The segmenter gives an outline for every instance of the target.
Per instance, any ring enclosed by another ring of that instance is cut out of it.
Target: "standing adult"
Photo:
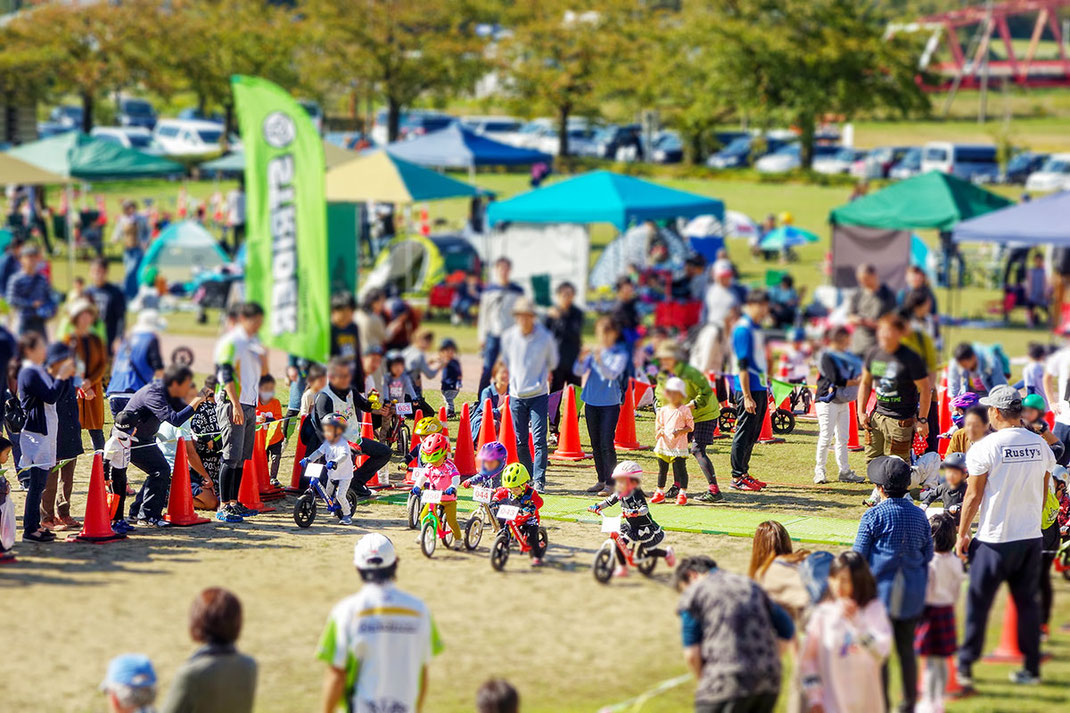
[[[704,299],[704,324],[700,330],[691,353],[690,364],[703,373],[713,372],[720,373],[725,370],[727,358],[731,352],[730,328],[739,316],[741,303],[733,287],[735,277],[733,268],[729,260],[716,260],[711,269],[713,281],[707,288]]]
[[[97,318],[97,308],[90,300],[83,298],[70,303],[68,310],[72,329],[66,340],[74,355],[77,373],[82,381],[78,396],[78,418],[81,428],[88,431],[94,450],[102,450],[105,444],[104,431],[104,396],[103,379],[107,369],[108,354],[106,344],[91,330]]]
[[[929,563],[933,556],[933,544],[930,525],[923,511],[906,496],[911,483],[911,470],[908,462],[898,457],[883,455],[869,463],[867,474],[879,490],[883,498],[879,504],[862,514],[853,547],[866,561],[877,583],[877,591],[891,621],[896,654],[899,661],[902,687],[902,701],[898,709],[904,713],[913,712],[917,694],[917,662],[914,649],[915,630],[924,607]],[[888,709],[888,668],[886,663],[883,670],[886,709]]]
[[[243,517],[254,513],[240,503],[238,497],[245,460],[251,459],[254,444],[256,421],[255,415],[261,375],[267,372],[267,354],[257,336],[265,318],[263,308],[255,302],[246,302],[239,308],[237,325],[223,336],[217,345],[215,358],[216,372],[220,392],[217,396],[217,418],[221,433],[221,451],[223,462],[220,472],[220,508],[216,518],[225,521],[233,521],[233,515]]]
[[[338,292],[332,295],[330,306],[330,319],[331,325],[329,357],[341,357],[349,363],[354,384],[363,384],[365,379],[361,357],[363,353],[360,330],[354,321],[357,306],[354,296],[348,292]]]
[[[1040,675],[1040,625],[1041,613],[1038,586],[1042,554],[1042,511],[1055,461],[1052,451],[1040,436],[1022,427],[1022,400],[1017,390],[1008,385],[998,385],[979,403],[988,408],[990,423],[996,431],[972,445],[966,457],[968,473],[967,490],[962,505],[956,552],[970,562],[965,635],[959,653],[959,681],[966,688],[972,688],[972,665],[981,657],[991,605],[1001,584],[1006,580],[1018,615],[1018,645],[1024,656],[1024,669],[1011,674],[1011,682],[1019,684],[1036,684]],[[971,538],[972,522],[980,514],[976,538]]]
[[[167,498],[171,475],[171,471],[164,454],[155,441],[162,421],[177,426],[187,421],[205,399],[203,393],[189,399],[193,387],[192,372],[186,365],[170,365],[160,378],[154,379],[137,391],[129,400],[123,409],[135,425],[133,432],[138,447],[131,450],[130,463],[144,472],[146,477],[129,510],[129,516],[140,524],[162,527],[169,525],[162,517]]]
[[[559,356],[558,365],[551,373],[550,394],[561,391],[568,385],[578,386],[581,381],[573,369],[580,353],[584,320],[584,312],[574,305],[575,287],[569,282],[563,282],[555,289],[555,304],[549,309],[544,323],[556,342]],[[552,437],[555,441],[559,429],[560,399],[550,421]]]
[[[866,352],[857,402],[858,422],[866,431],[866,453],[867,465],[881,455],[894,455],[909,463],[915,431],[924,438],[928,435],[929,427],[927,415],[931,398],[927,370],[923,361],[915,352],[902,344],[906,323],[898,314],[890,313],[880,318],[877,333],[877,343]],[[872,414],[865,410],[872,392],[876,394],[876,405]]]
[[[681,620],[685,663],[698,680],[694,706],[695,713],[727,713],[745,710],[749,713],[770,713],[774,708],[779,694],[782,672],[778,640],[790,640],[794,634],[794,627],[786,612],[773,604],[758,585],[746,577],[724,571],[707,557],[686,558],[677,567],[674,578],[680,596],[678,610]]]
[[[929,409],[925,415],[930,424],[938,425],[939,419],[937,392],[937,379],[940,373],[939,358],[935,340],[928,328],[933,303],[928,290],[918,289],[906,294],[900,314],[907,326],[902,343],[921,357],[928,371],[928,386],[930,394]],[[938,428],[930,428],[926,440],[926,452],[936,452],[938,445]]]
[[[857,356],[847,350],[851,337],[849,331],[842,325],[831,328],[828,333],[828,347],[820,354],[815,402],[819,432],[817,441],[814,480],[816,484],[828,483],[826,467],[830,445],[834,445],[838,474],[837,481],[851,483],[865,482],[863,478],[855,474],[850,468],[848,450],[850,415],[853,399],[857,397],[857,388],[861,378],[861,363]]]
[[[189,625],[190,637],[200,646],[189,659],[179,667],[160,713],[249,713],[253,710],[257,680],[257,664],[253,658],[238,651],[235,645],[243,626],[243,612],[240,600],[232,593],[216,586],[204,590],[195,598],[190,610]]]
[[[361,336],[362,346],[366,349],[370,347],[382,348],[387,338],[386,323],[383,316],[386,303],[386,296],[384,291],[378,288],[372,288],[365,295],[354,315],[356,325]]]
[[[965,393],[975,393],[981,396],[987,395],[995,386],[1007,384],[1008,365],[1004,364],[1002,350],[997,346],[989,347],[975,343],[962,342],[955,347],[948,369],[948,397],[953,398]]]
[[[122,212],[115,224],[110,242],[121,242],[123,249],[124,283],[123,290],[127,300],[132,300],[137,296],[139,285],[138,277],[145,248],[149,239],[149,227],[144,216],[139,213],[136,201],[126,199],[122,205]]]
[[[430,611],[420,599],[395,587],[398,560],[393,544],[384,535],[373,532],[361,538],[354,547],[354,565],[364,585],[361,590],[339,602],[332,610],[319,644],[318,658],[327,665],[321,711],[335,711],[344,699],[348,710],[360,712],[371,711],[390,711],[398,713],[421,713],[428,688],[428,668],[432,658],[443,650],[443,646]]]
[[[7,286],[12,276],[18,272],[20,268],[20,264],[19,253],[24,243],[20,235],[15,231],[0,257],[0,293],[6,298]]]
[[[226,212],[227,225],[230,231],[232,242],[231,255],[236,255],[245,237],[246,227],[246,198],[244,182],[244,176],[239,176],[238,183],[226,196]]]
[[[1055,413],[1055,422],[1052,431],[1054,435],[1063,445],[1063,454],[1058,463],[1065,465],[1070,456],[1070,332],[1063,332],[1064,345],[1048,356],[1044,364],[1043,388],[1048,397],[1049,408]],[[1070,249],[1066,249],[1069,257]]]
[[[6,300],[15,312],[16,322],[15,330],[20,336],[29,332],[34,332],[47,339],[47,320],[54,316],[56,311],[56,303],[49,280],[40,270],[40,249],[33,243],[22,246],[19,253],[20,269],[10,279],[6,288]]]
[[[126,296],[120,288],[108,280],[108,261],[104,258],[95,258],[90,265],[89,275],[91,284],[85,288],[85,295],[90,298],[97,307],[104,326],[105,339],[109,357],[113,355],[125,330],[126,310]]]
[[[519,461],[532,473],[533,486],[538,493],[545,492],[546,482],[549,373],[559,365],[557,346],[550,332],[536,321],[534,307],[529,299],[522,297],[513,302],[513,314],[516,323],[503,333],[501,339],[501,357],[509,372],[509,407],[516,432]],[[529,431],[533,436],[535,453],[530,452],[528,440]]]
[[[749,474],[750,462],[753,448],[759,437],[768,406],[768,389],[767,382],[768,368],[764,337],[760,325],[769,313],[769,299],[765,290],[757,289],[748,293],[742,315],[733,328],[731,341],[734,357],[733,396],[736,415],[736,423],[731,446],[732,487],[738,490],[759,491],[764,485]]]
[[[74,366],[67,349],[61,345],[52,345],[63,349],[49,349],[43,337],[35,332],[28,332],[20,337],[19,346],[22,364],[18,374],[17,387],[21,407],[25,415],[25,423],[20,434],[20,458],[17,467],[28,472],[28,491],[25,499],[23,522],[23,541],[51,542],[56,536],[41,526],[40,509],[49,474],[56,463],[56,442],[59,424],[55,403],[73,387]],[[54,376],[47,367],[62,364]]]
[[[877,321],[895,308],[895,297],[891,290],[880,281],[875,265],[866,263],[859,266],[856,270],[857,289],[851,297],[848,306],[848,322],[854,326],[852,338],[852,351],[863,356],[876,342]]]
[[[481,392],[490,383],[494,366],[500,356],[502,334],[514,324],[513,311],[514,303],[523,296],[523,288],[510,280],[512,264],[507,257],[499,257],[494,263],[494,280],[484,287],[480,297],[477,324],[477,334],[483,354],[483,367],[478,386],[477,392]]]
[[[6,415],[7,401],[10,395],[9,386],[9,375],[12,363],[18,352],[18,347],[14,336],[4,326],[0,325],[0,428],[7,428]],[[11,438],[13,454],[16,463],[19,459],[19,450],[17,446],[17,439],[8,428],[8,433]]]
[[[574,365],[574,372],[585,377],[580,399],[584,402],[585,416],[595,464],[597,482],[586,491],[609,496],[612,487],[612,473],[617,461],[614,443],[615,431],[622,401],[621,377],[630,358],[627,349],[620,341],[620,330],[610,316],[603,315],[595,323],[596,346],[592,349],[584,349]]]
[[[129,336],[121,342],[116,352],[106,393],[109,401],[109,407],[113,416],[122,411],[134,393],[154,379],[162,375],[164,368],[158,333],[163,327],[157,312],[153,310],[146,310],[138,313],[137,321]]]
[[[672,376],[682,379],[686,387],[685,397],[692,413],[695,428],[688,434],[689,448],[707,481],[708,489],[696,499],[705,502],[718,502],[723,500],[716,478],[714,467],[705,449],[711,444],[720,414],[720,405],[713,393],[707,377],[684,360],[677,344],[668,340],[659,344],[655,354],[659,367],[655,396],[658,404],[664,405],[668,401],[664,390],[668,381]],[[666,499],[671,500],[677,497],[679,490],[675,483],[665,494]]]

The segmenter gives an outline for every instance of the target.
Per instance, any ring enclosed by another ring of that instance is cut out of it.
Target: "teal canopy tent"
[[[148,154],[78,132],[69,132],[19,146],[10,150],[9,154],[26,162],[62,176],[85,180],[126,179],[148,177],[155,177],[184,174],[185,169],[183,165],[165,158]]]

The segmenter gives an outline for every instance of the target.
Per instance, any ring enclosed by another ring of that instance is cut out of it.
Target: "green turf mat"
[[[741,511],[726,507],[695,505],[680,507],[667,505],[653,507],[653,516],[665,530],[744,537],[752,537],[759,523],[771,519],[777,519],[785,526],[794,540],[825,545],[851,546],[857,529],[857,521],[828,517],[812,517],[784,514],[780,515],[767,511]],[[590,523],[594,534],[600,518],[586,510],[597,498],[547,495],[539,514],[545,519]],[[372,502],[404,505],[408,493],[396,492],[378,498]],[[459,511],[466,512],[472,509],[474,503],[462,494],[458,504]],[[615,508],[608,513],[616,514],[620,508]]]

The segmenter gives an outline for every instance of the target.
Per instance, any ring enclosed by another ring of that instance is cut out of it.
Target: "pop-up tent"
[[[1008,207],[959,223],[952,231],[952,239],[957,242],[971,241],[997,243],[1014,243],[1025,246],[1052,245],[1063,247],[1070,246],[1070,191],[1050,195]]]
[[[219,268],[228,262],[229,258],[217,241],[204,227],[194,221],[183,221],[167,226],[150,245],[142,261],[139,273],[139,280],[144,283],[148,276],[154,273],[163,276],[169,285],[179,283],[189,286],[199,274]]]
[[[69,178],[50,171],[8,154],[0,153],[0,184],[9,185],[53,185],[69,183]]]
[[[61,176],[87,180],[124,179],[178,175],[183,174],[185,170],[181,164],[165,158],[148,154],[96,138],[80,132],[68,132],[16,147],[8,151],[10,155],[50,172]]]
[[[895,290],[905,285],[905,272],[910,260],[913,231],[928,229],[949,232],[960,222],[1003,208],[1011,204],[1010,200],[954,176],[934,171],[907,179],[832,210],[829,217],[832,228],[833,281],[836,287],[855,287],[855,268],[864,262],[875,265],[882,280]]]
[[[239,150],[200,164],[200,169],[204,172],[211,175],[217,174],[232,175],[242,174],[245,167],[244,151]],[[325,164],[328,170],[336,166],[357,158],[358,154],[340,147],[334,144],[324,141],[323,143],[325,158]]]
[[[364,279],[360,289],[362,294],[373,288],[390,288],[404,294],[425,294],[449,274],[456,271],[470,272],[478,268],[479,258],[473,246],[465,239],[456,235],[429,236],[414,234],[395,238],[380,253],[373,269]]]
[[[354,158],[327,171],[326,186],[327,200],[333,202],[365,202],[370,201],[405,205],[418,202],[479,195],[481,191],[476,187],[399,158],[385,151],[374,151]]]
[[[419,165],[445,169],[466,169],[471,171],[478,166],[513,166],[552,162],[552,156],[535,150],[505,144],[475,133],[455,122],[447,127],[410,140],[394,142],[387,147],[387,151],[395,156]]]

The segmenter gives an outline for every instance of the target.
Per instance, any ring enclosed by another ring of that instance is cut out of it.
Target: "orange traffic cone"
[[[105,492],[102,454],[95,453],[93,462],[82,529],[79,534],[68,539],[74,541],[94,543],[101,543],[124,539],[126,535],[118,535],[111,528],[107,498]],[[189,493],[188,474],[187,476],[187,493]]]
[[[651,384],[637,380],[632,380],[632,386],[634,390],[633,397],[633,404],[637,409],[647,391],[653,388]]]
[[[469,405],[466,401],[462,406],[454,455],[454,464],[462,477],[475,475],[477,471],[471,431]]]
[[[763,422],[758,441],[757,442],[761,444],[772,444],[783,443],[785,439],[774,436],[771,423],[771,413],[776,407],[771,397],[768,397],[768,405],[764,417]]]
[[[501,400],[501,425],[498,440],[505,446],[507,453],[507,464],[519,462],[518,455],[517,438],[509,406],[509,396],[504,396]],[[486,417],[486,411],[483,416]]]
[[[438,415],[439,420],[443,426],[443,433],[448,439],[449,433],[447,417],[447,411],[445,406],[441,406],[439,410]]]
[[[529,454],[534,462],[535,452],[535,447],[534,442],[533,433],[529,425],[528,440],[528,444]]]
[[[259,489],[254,465],[252,460],[244,460],[238,495],[238,501],[247,508],[261,513],[274,511],[276,508],[265,505],[261,500],[259,494]]]
[[[256,473],[258,487],[262,502],[276,500],[285,496],[282,489],[274,487],[270,484],[269,465],[267,455],[266,428],[259,428],[255,431],[253,457],[254,469]]]
[[[635,380],[629,378],[629,383],[624,395],[614,437],[614,445],[617,450],[642,450],[646,448],[636,438],[634,388]]]
[[[945,375],[938,391],[938,423],[941,434],[950,431],[952,425],[947,384],[947,380]]]
[[[167,512],[164,519],[175,526],[191,526],[210,522],[210,520],[196,515],[193,504],[185,439],[180,437],[177,443],[175,461],[168,502]]]
[[[859,426],[857,416],[856,402],[849,403],[849,418],[848,441],[847,449],[851,452],[858,452],[864,450],[859,441]]]
[[[951,698],[961,695],[963,689],[957,678],[957,665],[955,656],[946,657],[947,670],[948,676],[944,695]],[[918,677],[918,694],[923,693],[927,686],[927,671],[923,675]]]
[[[497,436],[495,430],[495,426],[493,414],[493,408],[489,398],[484,401],[482,412],[481,422],[478,434],[477,447],[481,449],[486,443],[497,440]]]
[[[582,460],[588,457],[584,452],[581,445],[577,410],[574,389],[574,385],[568,385],[564,394],[565,404],[563,416],[564,421],[557,449],[548,457],[555,460],[576,461]]]
[[[299,422],[298,430],[296,432],[297,441],[292,469],[291,482],[290,486],[286,488],[286,492],[295,493],[301,492],[301,478],[303,471],[300,462],[305,456],[307,450],[305,445],[300,436],[303,430],[303,426],[307,416],[302,416]]]
[[[1053,411],[1048,411],[1044,417],[1047,424],[1048,424],[1049,430],[1054,430],[1055,422],[1055,415]]]

